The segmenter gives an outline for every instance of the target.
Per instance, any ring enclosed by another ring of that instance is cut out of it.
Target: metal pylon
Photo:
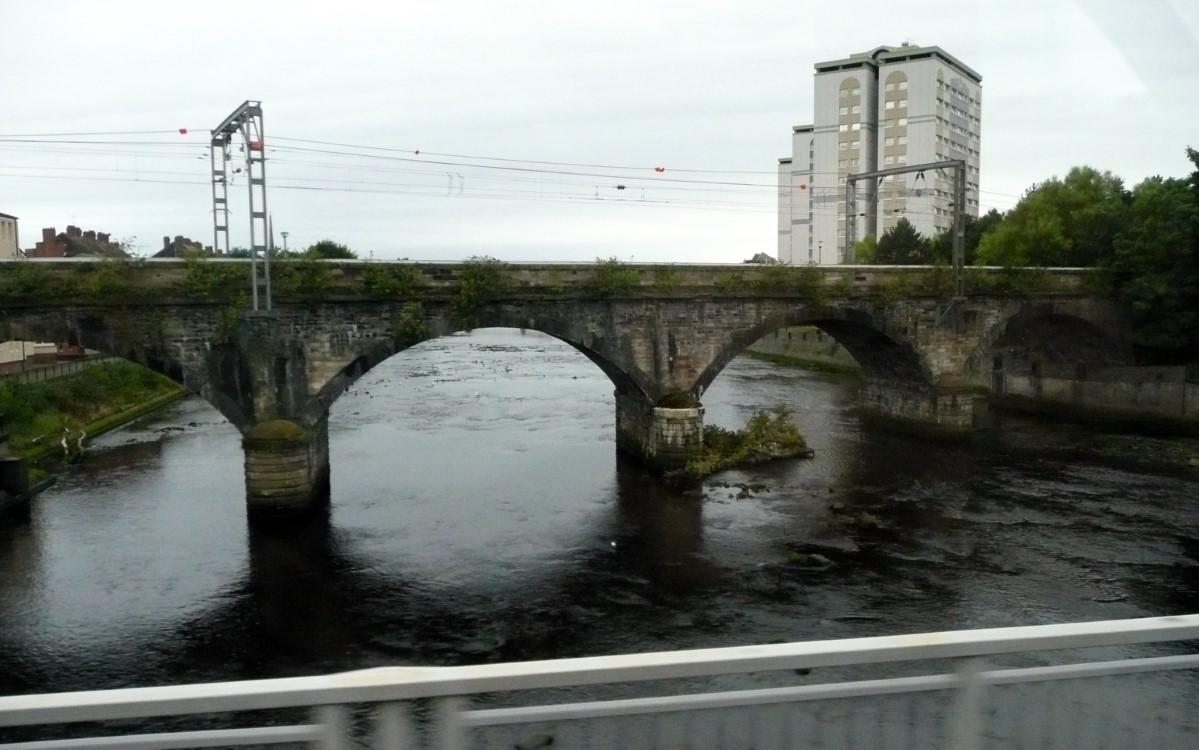
[[[218,244],[213,248],[219,253],[221,235],[224,231],[224,248],[228,253],[227,163],[230,157],[231,141],[234,134],[241,134],[249,201],[252,310],[270,310],[272,306],[270,287],[270,257],[271,245],[268,224],[265,167],[265,138],[261,103],[257,101],[246,101],[218,126],[212,133],[214,240]],[[216,151],[219,144],[222,152],[219,170],[217,164]]]

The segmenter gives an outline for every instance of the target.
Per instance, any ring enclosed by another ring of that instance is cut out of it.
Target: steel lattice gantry
[[[261,102],[247,100],[211,132],[210,156],[212,167],[213,218],[214,228],[214,252],[219,255],[229,253],[229,208],[228,204],[229,164],[232,158],[232,144],[234,136],[240,134],[245,161],[244,171],[248,189],[250,226],[251,282],[252,309],[271,309],[269,259],[271,244],[268,222],[265,169],[265,140]]]

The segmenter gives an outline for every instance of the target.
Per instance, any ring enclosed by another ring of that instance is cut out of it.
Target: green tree
[[[1075,167],[1062,179],[1053,178],[1029,189],[1016,205],[999,224],[981,238],[976,255],[976,262],[986,265],[1017,266],[1058,266],[1081,267],[1097,265],[1112,254],[1114,237],[1125,227],[1130,197],[1121,179],[1109,172],[1101,172],[1091,167]]]
[[[359,256],[346,246],[328,239],[324,239],[310,246],[305,250],[304,255],[309,258],[326,259],[355,259]]]
[[[1140,344],[1156,348],[1199,349],[1199,188],[1199,153],[1187,150],[1198,171],[1189,179],[1147,178],[1133,189],[1127,228],[1114,239],[1114,253],[1103,264],[1111,273],[1117,292],[1133,309],[1135,326]]]
[[[1004,215],[998,209],[992,209],[984,215],[976,218],[969,215],[965,216],[964,247],[964,262],[967,266],[973,264],[981,238],[988,232],[1001,223]],[[930,242],[931,248],[931,258],[934,263],[942,263],[947,265],[952,263],[952,227],[936,234]]]
[[[875,263],[889,265],[922,265],[930,262],[930,248],[928,240],[922,236],[906,218],[901,218],[896,224],[885,232],[878,241],[875,253]]]
[[[854,254],[854,260],[857,264],[870,265],[876,263],[876,254],[878,243],[874,235],[869,235],[855,243]]]

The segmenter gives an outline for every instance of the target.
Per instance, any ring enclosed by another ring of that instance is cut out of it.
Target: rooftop
[[[939,59],[963,73],[977,83],[981,83],[982,78],[979,73],[937,46],[918,46],[906,44],[896,46],[881,46],[867,52],[851,54],[848,58],[816,63],[814,67],[818,73],[822,72],[863,67],[867,66],[876,67],[881,64],[893,63],[929,57]]]

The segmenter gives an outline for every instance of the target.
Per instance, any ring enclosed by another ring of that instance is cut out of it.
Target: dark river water
[[[486,330],[425,343],[378,366],[335,404],[330,420],[332,499],[327,516],[270,532],[246,527],[239,433],[203,402],[193,398],[95,441],[87,458],[36,499],[27,514],[0,523],[0,695],[322,673],[380,665],[474,663],[1199,612],[1199,484],[1191,477],[1141,469],[1070,448],[1087,435],[1055,426],[1027,426],[1011,440],[953,445],[894,435],[860,423],[853,407],[852,382],[739,357],[704,395],[707,422],[738,428],[755,409],[788,404],[816,453],[813,459],[782,462],[712,477],[699,496],[673,495],[615,455],[612,385],[584,356],[548,337],[509,330]],[[815,567],[793,561],[815,552],[830,562]]]

